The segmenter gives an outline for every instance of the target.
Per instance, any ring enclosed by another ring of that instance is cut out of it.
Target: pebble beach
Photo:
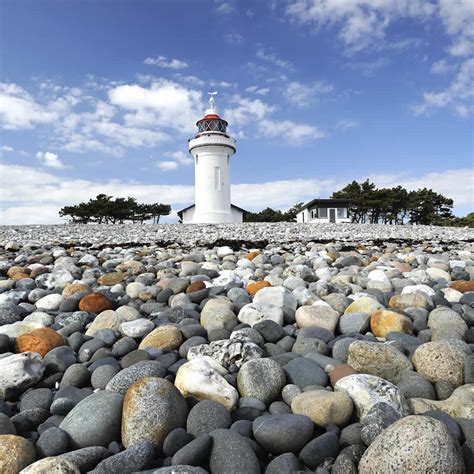
[[[474,473],[474,230],[466,228],[348,224],[251,223],[238,225],[55,225],[0,226],[0,473],[105,473],[276,474],[308,472],[341,474],[405,472],[428,473]]]

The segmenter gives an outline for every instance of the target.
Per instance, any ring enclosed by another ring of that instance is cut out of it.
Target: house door
[[[329,220],[331,223],[335,223],[336,221],[336,210],[334,209],[329,209]]]

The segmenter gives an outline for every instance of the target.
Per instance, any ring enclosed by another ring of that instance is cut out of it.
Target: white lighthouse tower
[[[205,223],[209,224],[230,223],[242,223],[244,210],[231,204],[230,189],[230,161],[236,150],[236,141],[226,133],[228,123],[219,116],[214,99],[215,92],[210,93],[209,106],[204,117],[197,122],[198,132],[194,139],[189,140],[189,151],[194,158],[195,170],[195,204],[177,213],[184,223]]]

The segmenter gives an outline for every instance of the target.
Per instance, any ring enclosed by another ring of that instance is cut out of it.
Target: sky
[[[467,0],[0,0],[0,223],[7,224],[62,223],[58,210],[103,193],[117,197],[135,196],[139,202],[170,203],[174,212],[165,221],[176,222],[176,211],[194,202],[194,168],[186,144],[196,133],[195,122],[205,114],[209,91],[217,91],[216,102],[220,115],[229,122],[229,132],[237,141],[237,152],[231,161],[232,203],[254,212],[268,206],[284,210],[298,202],[327,197],[353,180],[371,179],[378,187],[403,185],[408,189],[430,188],[454,199],[454,213],[463,216],[474,209],[474,3]]]

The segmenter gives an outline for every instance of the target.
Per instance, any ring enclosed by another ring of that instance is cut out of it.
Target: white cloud
[[[337,123],[335,128],[338,130],[340,130],[344,131],[358,126],[358,124],[356,121],[350,120],[342,120]]]
[[[256,57],[261,60],[272,64],[281,68],[289,70],[293,69],[293,66],[291,62],[282,59],[278,57],[275,53],[271,51],[267,51],[267,50],[263,48],[259,48],[256,53]]]
[[[6,145],[2,145],[0,148],[0,151],[5,152],[13,152],[14,150],[14,148]]]
[[[215,10],[216,12],[217,13],[221,15],[228,15],[234,13],[235,9],[230,3],[225,2],[218,5]]]
[[[422,115],[427,114],[434,109],[437,109],[449,107],[453,114],[462,117],[466,117],[470,115],[474,112],[473,100],[474,96],[474,57],[465,61],[461,64],[455,77],[449,86],[445,90],[434,92],[425,92],[423,95],[423,103],[414,107],[413,110],[416,115]]]
[[[454,56],[468,56],[474,52],[474,7],[471,0],[439,0],[439,13],[447,32],[453,39],[453,43],[447,51]]]
[[[58,104],[43,105],[36,102],[34,98],[22,88],[14,84],[2,83],[0,86],[0,126],[5,129],[10,130],[30,129],[39,124],[44,124],[51,123],[58,119]]]
[[[55,168],[61,169],[59,168],[64,168],[64,165],[60,160],[57,154],[50,152],[38,152],[36,155],[37,159],[46,167]]]
[[[157,165],[161,170],[166,171],[176,170],[178,167],[178,163],[177,163],[174,161],[160,161],[162,162],[158,162]]]
[[[322,81],[318,81],[309,84],[305,84],[295,81],[288,83],[284,94],[287,100],[293,105],[299,108],[305,108],[309,107],[316,102],[321,95],[327,94],[335,89],[333,86]]]
[[[232,97],[231,102],[237,105],[236,106],[225,110],[224,116],[232,126],[242,126],[252,122],[253,123],[259,122],[269,114],[275,110],[275,107],[267,104],[259,99],[254,99],[244,98],[236,94]]]
[[[445,59],[441,59],[441,60],[434,62],[431,66],[431,72],[435,74],[445,74],[452,71],[456,69],[454,65],[448,63]]]
[[[156,202],[169,203],[175,209],[194,202],[194,187],[190,185],[155,185],[119,180],[97,182],[85,180],[61,178],[50,173],[27,167],[12,165],[0,165],[0,198],[3,202],[0,211],[0,219],[3,224],[59,223],[64,221],[59,218],[58,211],[63,206],[85,201],[101,193],[120,197],[135,196],[139,202]],[[324,197],[341,188],[354,179],[360,181],[368,178],[379,187],[390,187],[400,185],[410,190],[427,187],[454,199],[456,207],[461,214],[465,214],[474,208],[474,170],[469,168],[447,170],[443,172],[432,172],[416,177],[395,174],[385,175],[350,175],[345,178],[325,179],[310,178],[237,184],[232,186],[232,202],[249,210],[260,210],[268,206],[275,208],[286,209],[298,202],[306,202],[318,196]],[[20,193],[17,186],[21,186]]]
[[[325,134],[318,128],[310,124],[298,123],[288,120],[279,121],[266,119],[259,121],[258,126],[260,131],[266,138],[272,138],[281,139],[291,145],[300,145],[305,142],[324,138]]]
[[[234,45],[242,44],[244,42],[245,38],[240,34],[236,32],[231,32],[224,35],[224,40],[228,43]]]
[[[151,65],[155,65],[164,68],[178,70],[187,68],[188,64],[184,61],[177,59],[169,59],[164,56],[160,56],[156,58],[148,57],[144,60],[144,64]]]
[[[251,86],[250,86],[245,89],[246,92],[253,93],[257,95],[261,95],[264,96],[271,90],[268,88],[260,88],[259,86],[255,85]]]
[[[379,47],[385,39],[386,30],[393,21],[399,18],[409,17],[423,19],[431,17],[436,11],[436,6],[427,0],[343,0],[339,1],[329,0],[293,0],[286,6],[286,13],[291,20],[301,24],[310,25],[317,29],[325,27],[339,27],[339,39],[344,43],[347,52],[351,54],[370,48]]]
[[[189,166],[193,164],[193,159],[192,159],[190,154],[189,153],[185,153],[182,151],[177,151],[175,152],[168,152],[164,153],[164,156],[171,158],[178,164],[180,165]]]
[[[162,79],[153,81],[148,89],[138,85],[124,85],[111,89],[108,93],[110,101],[113,105],[119,106],[131,112],[124,117],[126,125],[143,127],[148,126],[168,128],[188,133],[194,129],[194,123],[202,113],[202,92],[195,90],[189,89],[180,84],[169,80]]]

